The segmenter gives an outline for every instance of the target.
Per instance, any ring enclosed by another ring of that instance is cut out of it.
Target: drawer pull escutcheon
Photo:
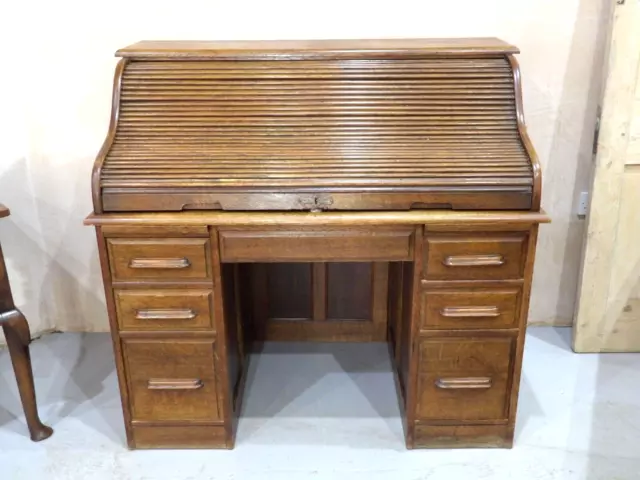
[[[183,257],[184,258],[133,258],[129,263],[129,268],[140,269],[179,269],[188,268],[191,264],[189,260]]]
[[[150,309],[146,310],[137,310],[135,318],[139,320],[190,320],[196,318],[196,311],[189,309]]]
[[[203,388],[203,381],[199,379],[148,379],[148,389],[157,390],[193,390]]]
[[[441,378],[436,380],[435,385],[441,389],[489,389],[492,385],[492,379],[489,377],[469,377],[467,378]]]
[[[479,255],[457,256],[448,256],[441,262],[448,267],[464,267],[487,266],[500,266],[505,263],[503,255],[495,254],[497,255]]]
[[[446,307],[440,310],[440,315],[444,317],[455,318],[465,318],[476,317],[480,318],[493,317],[498,317],[500,314],[498,307],[494,306],[480,307]]]

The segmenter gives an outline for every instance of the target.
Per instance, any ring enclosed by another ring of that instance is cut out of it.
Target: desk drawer
[[[517,328],[518,309],[520,302],[520,288],[475,288],[473,289],[452,289],[427,291],[422,294],[421,317],[421,328],[426,329],[467,329],[490,328]]]
[[[417,418],[424,420],[470,421],[503,420],[508,419],[508,410],[516,337],[502,336],[478,338],[455,337],[429,338],[421,341],[419,355],[419,374]]]
[[[369,229],[354,228],[341,230],[337,229],[318,230],[306,229],[295,230],[283,229],[261,230],[239,230],[225,229],[220,231],[220,245],[222,262],[248,262],[343,261],[407,261],[412,260],[413,228],[399,228],[391,229],[378,227]]]
[[[146,280],[203,280],[209,278],[208,264],[209,250],[209,240],[204,238],[180,239],[107,239],[111,271],[115,281]]]
[[[122,342],[131,411],[133,421],[220,421],[216,384],[214,342],[210,340],[157,339],[127,339]]]
[[[425,277],[429,280],[489,280],[518,279],[523,277],[527,234],[522,233],[508,234],[498,234],[466,233],[464,234],[431,234],[426,237],[425,268]]]
[[[156,290],[117,290],[115,293],[118,323],[120,330],[200,330],[213,328],[212,313],[212,290],[158,289]]]

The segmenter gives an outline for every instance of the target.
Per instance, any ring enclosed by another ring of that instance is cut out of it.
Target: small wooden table
[[[41,441],[51,436],[53,432],[52,428],[43,424],[40,420],[38,415],[33,378],[29,348],[30,338],[30,330],[26,319],[22,313],[15,307],[12,296],[1,246],[0,247],[0,323],[3,328],[15,374],[22,403],[31,439],[35,441]],[[11,211],[0,203],[0,218],[8,216]]]

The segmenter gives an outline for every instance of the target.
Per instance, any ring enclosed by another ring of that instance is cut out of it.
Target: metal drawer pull
[[[189,309],[149,309],[145,310],[137,310],[135,318],[139,320],[190,320],[196,318],[196,311]]]
[[[135,258],[130,260],[129,268],[140,269],[177,269],[188,268],[191,264],[189,260],[183,257],[184,258]]]
[[[148,379],[148,389],[159,390],[193,390],[203,388],[203,381],[199,379]]]
[[[505,263],[503,255],[495,254],[497,255],[479,255],[457,256],[448,256],[441,262],[448,267],[464,267],[487,266],[500,266]]]
[[[436,387],[443,389],[489,389],[492,385],[492,379],[489,377],[470,377],[466,378],[443,378],[437,379],[435,383]]]
[[[465,318],[476,317],[480,318],[491,317],[497,317],[501,315],[497,306],[485,306],[475,307],[471,306],[469,307],[446,307],[440,310],[440,315],[444,317],[455,318]]]

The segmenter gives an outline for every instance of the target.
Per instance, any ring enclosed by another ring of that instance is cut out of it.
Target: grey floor
[[[262,354],[253,358],[248,381],[243,418],[240,423],[235,451],[128,451],[124,446],[124,433],[110,340],[107,334],[56,334],[34,341],[31,347],[42,419],[56,430],[53,437],[37,445],[28,440],[7,350],[0,351],[0,479],[284,479],[347,479],[351,480],[406,479],[452,480],[459,479],[572,479],[605,480],[640,479],[640,354],[575,355],[569,350],[570,329],[529,328],[517,425],[516,447],[511,450],[405,450],[391,369],[384,344],[270,344]]]

